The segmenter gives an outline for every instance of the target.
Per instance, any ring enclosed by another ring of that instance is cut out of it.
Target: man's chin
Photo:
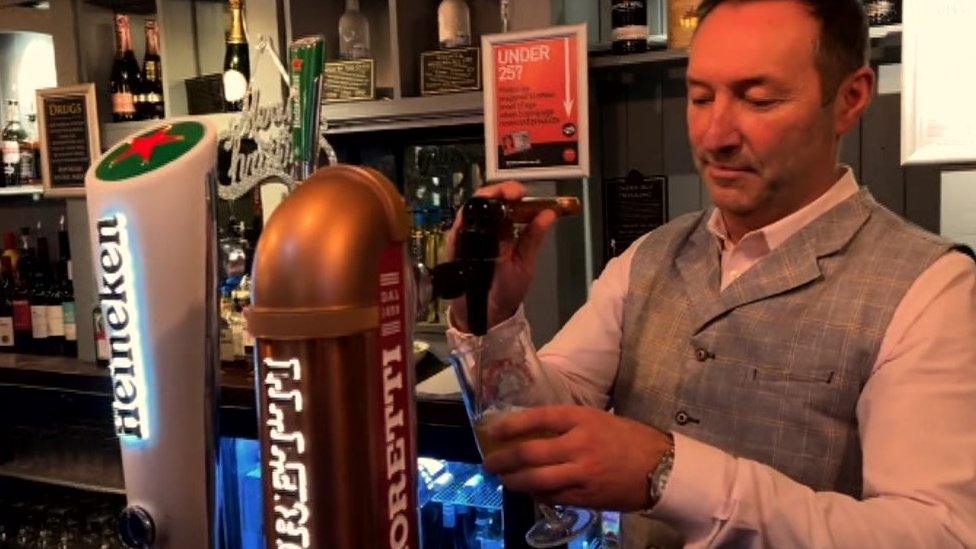
[[[716,207],[724,212],[739,216],[743,216],[747,215],[754,210],[753,201],[743,192],[741,188],[736,188],[730,185],[715,185],[710,181],[706,181],[710,197],[711,203]]]

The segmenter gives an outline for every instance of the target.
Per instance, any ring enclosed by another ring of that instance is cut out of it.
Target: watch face
[[[648,494],[650,501],[649,508],[653,508],[661,498],[668,482],[673,465],[674,455],[674,448],[673,444],[662,456],[660,461],[657,466],[648,476]]]

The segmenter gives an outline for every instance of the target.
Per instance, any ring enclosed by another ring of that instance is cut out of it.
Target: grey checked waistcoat
[[[855,411],[860,392],[868,379],[893,312],[914,280],[933,262],[952,248],[952,244],[908,223],[875,202],[864,189],[805,226],[720,292],[720,249],[717,239],[706,230],[708,212],[685,215],[655,231],[638,248],[631,267],[629,290],[624,301],[621,361],[612,396],[616,412],[665,430],[678,432],[737,456],[761,462],[814,489],[836,491],[860,498],[862,461]],[[624,516],[622,536],[625,547],[668,547],[666,526],[636,515]]]

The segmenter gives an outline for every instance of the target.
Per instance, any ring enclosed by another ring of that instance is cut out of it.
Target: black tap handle
[[[507,220],[504,204],[501,200],[482,197],[473,197],[466,202],[462,209],[462,227],[458,235],[457,256],[462,268],[468,317],[468,328],[474,335],[486,335],[488,328],[488,296],[494,274],[495,264],[500,252],[500,234]]]

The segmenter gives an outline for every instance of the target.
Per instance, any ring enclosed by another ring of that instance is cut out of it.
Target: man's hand
[[[540,502],[625,511],[643,510],[648,504],[647,476],[655,469],[671,441],[666,434],[645,424],[593,408],[577,406],[546,406],[507,414],[491,422],[490,432],[499,445],[508,440],[511,444],[490,454],[483,462],[487,470],[501,476],[503,484],[510,489],[530,493]]]
[[[510,225],[501,237],[499,258],[495,268],[494,279],[489,293],[488,326],[492,327],[511,317],[521,304],[535,275],[538,252],[549,230],[558,217],[550,210],[544,210],[525,226],[516,240]],[[521,183],[510,181],[480,188],[475,195],[500,199],[511,202],[519,201],[526,196],[526,189]],[[463,332],[469,331],[467,324],[467,309],[464,296],[451,301],[452,324]],[[462,228],[460,211],[447,237],[447,250],[451,260],[456,255],[454,245],[457,233]]]

